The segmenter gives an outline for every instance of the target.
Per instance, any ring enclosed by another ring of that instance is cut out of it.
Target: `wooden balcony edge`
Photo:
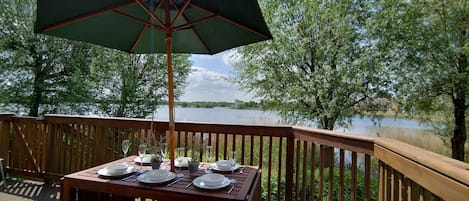
[[[0,121],[10,121],[11,117],[17,115],[13,113],[0,113]]]
[[[315,142],[316,143],[331,146],[338,148],[354,151],[360,153],[364,153],[373,156],[374,154],[374,137],[363,136],[348,134],[343,133],[334,131],[294,126],[292,131],[296,139]]]
[[[252,124],[239,124],[217,123],[191,122],[187,121],[177,121],[175,126],[177,131],[196,132],[217,133],[224,133],[227,129],[231,127],[239,133],[242,133],[248,135],[256,135],[260,136],[267,132],[270,135],[277,137],[287,137],[291,131],[291,126],[264,125]],[[46,123],[57,124],[81,124],[105,127],[109,126],[134,128],[151,129],[151,120],[149,119],[128,118],[108,117],[96,117],[73,115],[69,115],[47,114],[45,118]],[[154,128],[157,130],[168,130],[168,121],[154,121]]]
[[[401,157],[403,163],[415,163],[435,173],[432,174],[438,174],[455,181],[466,187],[466,193],[469,193],[469,164],[441,155],[398,141],[393,139],[377,137],[375,140],[375,156],[389,165],[396,169],[397,169],[403,165],[391,160],[386,161],[386,159],[391,154]],[[403,172],[407,171],[404,167]],[[432,185],[433,181],[428,183]],[[412,174],[408,177],[411,178]],[[407,162],[403,160],[405,158]]]

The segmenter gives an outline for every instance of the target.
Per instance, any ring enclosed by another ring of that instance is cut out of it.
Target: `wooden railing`
[[[367,137],[310,128],[283,126],[237,125],[176,122],[176,146],[190,146],[192,142],[205,140],[207,144],[212,146],[215,153],[215,160],[226,159],[232,149],[237,151],[240,164],[256,165],[262,168],[262,195],[265,200],[465,200],[469,194],[469,165],[391,139]],[[11,173],[36,177],[49,180],[122,157],[120,146],[121,139],[130,139],[132,143],[130,153],[135,154],[138,144],[145,138],[153,134],[158,139],[167,136],[168,122],[153,121],[139,119],[103,118],[57,115],[47,115],[42,119],[19,117],[12,114],[0,114],[0,157],[7,159],[7,169]],[[207,156],[200,152],[199,159],[205,161]]]

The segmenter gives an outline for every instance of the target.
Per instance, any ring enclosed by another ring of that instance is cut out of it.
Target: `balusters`
[[[295,200],[298,200],[299,196],[299,181],[300,173],[299,175],[300,161],[300,140],[297,140],[296,143],[296,147],[295,145],[296,151],[295,155],[296,165],[294,166],[295,168],[295,174],[296,172],[294,185],[295,193]]]
[[[344,149],[340,149],[339,152],[339,193],[338,197],[339,196],[338,200],[340,201],[344,201],[345,199],[344,195],[345,195],[345,183],[344,179],[345,169],[345,153]]]
[[[278,171],[277,178],[277,200],[281,200],[280,194],[281,196],[281,189],[282,173],[282,169],[283,151],[282,153],[283,147],[283,138],[281,137],[280,136],[279,141],[278,162],[278,166],[277,173]]]
[[[268,167],[267,165],[268,170],[267,172],[268,176],[267,189],[268,193],[267,200],[270,201],[271,199],[271,179],[272,161],[272,146],[273,148],[272,140],[272,136],[270,136],[269,139],[269,145],[271,145],[267,148],[269,149],[268,156]]]
[[[311,144],[311,164],[310,183],[310,192],[311,192],[310,196],[310,200],[314,200],[315,190],[315,179],[316,161],[316,145],[313,141]]]
[[[241,151],[240,162],[238,162],[242,165],[246,164],[245,163],[245,135],[242,135],[241,138]]]

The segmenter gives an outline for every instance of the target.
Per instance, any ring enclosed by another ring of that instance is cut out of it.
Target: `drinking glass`
[[[212,162],[212,147],[213,146],[210,145],[206,146],[206,152],[207,162],[210,163]]]
[[[176,147],[176,152],[177,156],[176,159],[179,165],[179,168],[181,172],[182,170],[182,162],[184,158],[184,151],[185,151],[184,147],[178,147],[177,149]]]
[[[140,144],[138,147],[138,152],[140,159],[140,160],[142,164],[146,153],[146,148],[147,148],[146,144]]]
[[[122,140],[122,150],[124,154],[124,158],[125,158],[129,149],[130,145],[131,144],[129,140]]]
[[[234,169],[236,165],[236,151],[231,151],[230,154],[230,162],[232,173],[233,175],[234,173]]]
[[[163,142],[161,142],[160,145],[160,151],[163,159],[166,158],[167,150],[167,143]]]
[[[211,169],[210,164],[212,161],[212,147],[213,146],[210,145],[206,146],[206,153],[207,161],[209,164],[209,165],[206,170],[205,172],[207,173],[211,173],[212,172]]]

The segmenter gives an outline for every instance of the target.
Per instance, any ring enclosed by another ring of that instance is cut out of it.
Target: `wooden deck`
[[[7,179],[7,188],[3,188],[3,182],[0,188],[0,201],[55,201],[59,199],[60,186],[56,185],[51,185],[40,182],[32,181],[28,180],[14,179]]]

